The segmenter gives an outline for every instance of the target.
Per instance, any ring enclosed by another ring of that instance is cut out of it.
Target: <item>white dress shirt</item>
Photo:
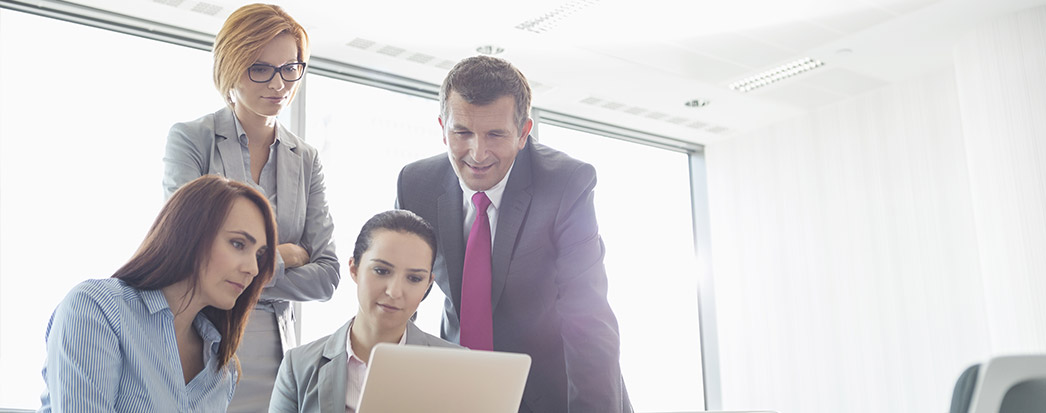
[[[505,176],[496,184],[488,190],[483,191],[491,202],[487,209],[488,220],[490,224],[491,246],[492,251],[496,232],[498,214],[506,185],[508,179],[514,166],[514,162]],[[463,230],[466,245],[473,224],[477,215],[476,207],[472,202],[472,197],[477,191],[470,189],[459,177],[459,184],[463,192],[463,208],[465,215]]]

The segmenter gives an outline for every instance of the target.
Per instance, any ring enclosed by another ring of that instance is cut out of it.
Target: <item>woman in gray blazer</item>
[[[377,214],[365,223],[357,239],[349,266],[351,277],[356,284],[359,303],[358,314],[331,335],[289,351],[283,359],[270,403],[270,412],[344,412],[356,410],[370,352],[375,345],[382,342],[441,347],[460,347],[422,331],[409,320],[431,287],[434,279],[431,271],[435,260],[436,236],[431,226],[420,217],[409,211],[394,210]]]
[[[250,317],[242,343],[237,352],[242,368],[239,384],[229,412],[265,412],[283,353],[296,345],[290,301],[324,301],[330,299],[340,280],[339,267],[332,238],[333,226],[325,196],[325,188],[318,152],[278,122],[277,115],[293,99],[309,57],[308,39],[303,27],[277,5],[252,4],[233,11],[216,37],[214,49],[214,82],[228,106],[193,121],[175,124],[169,132],[164,160],[163,188],[167,197],[184,184],[201,175],[215,174],[246,183],[262,192],[274,208],[278,226],[277,257],[274,276],[264,289],[259,302]]]

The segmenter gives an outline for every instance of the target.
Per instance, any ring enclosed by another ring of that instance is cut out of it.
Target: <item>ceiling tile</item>
[[[867,28],[882,23],[896,16],[895,15],[883,9],[872,6],[860,8],[840,10],[836,12],[814,18],[812,22],[842,33],[855,33]]]
[[[797,78],[796,83],[801,85],[815,87],[827,91],[843,95],[852,95],[861,93],[887,85],[886,81],[868,76],[849,70],[837,67],[826,67],[813,71],[806,75]]]
[[[802,54],[808,50],[835,40],[840,37],[840,33],[815,24],[804,21],[788,24],[774,25],[751,29],[744,33],[752,38],[790,51],[795,54]]]
[[[647,67],[681,76],[694,78],[709,83],[720,83],[743,75],[749,71],[747,67],[691,52],[674,45],[666,44],[648,44],[632,46],[608,46],[602,45],[585,47],[585,49]]]
[[[912,12],[940,1],[941,0],[866,0],[897,14],[903,14]]]
[[[794,57],[794,52],[742,35],[734,33],[716,33],[718,34],[707,35],[679,40],[680,45],[691,51],[755,69],[759,69],[774,65],[790,58]]]
[[[825,91],[820,89],[807,86],[797,82],[791,82],[774,86],[762,91],[758,92],[758,97],[793,106],[810,109],[834,102],[843,99],[845,96]]]

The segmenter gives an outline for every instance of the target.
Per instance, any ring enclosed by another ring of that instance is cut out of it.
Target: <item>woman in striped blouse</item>
[[[244,184],[208,174],[185,185],[168,200],[133,258],[108,279],[92,279],[75,286],[53,313],[46,332],[47,357],[43,371],[46,386],[40,411],[141,412],[177,411],[182,412],[224,412],[235,390],[240,365],[234,356],[249,316],[266,282],[272,277],[275,257],[276,226],[269,203],[261,193]]]

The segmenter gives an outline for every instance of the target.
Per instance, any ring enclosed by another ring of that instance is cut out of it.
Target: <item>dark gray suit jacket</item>
[[[332,334],[287,352],[281,363],[269,405],[269,412],[301,412],[344,413],[348,380],[347,375],[347,354],[346,341],[350,320]],[[436,347],[459,347],[436,337],[425,333],[412,323],[407,323],[406,344]]]
[[[492,252],[492,293],[494,350],[529,354],[533,358],[520,412],[630,412],[631,408],[620,374],[618,325],[606,298],[607,280],[603,263],[604,247],[597,228],[593,200],[596,173],[592,166],[528,139],[526,146],[518,153],[501,201]],[[438,252],[434,271],[437,283],[446,296],[441,335],[448,341],[459,342],[459,308],[465,247],[463,197],[459,182],[445,153],[406,165],[402,170],[398,182],[397,207],[415,212],[431,223],[438,233]]]

